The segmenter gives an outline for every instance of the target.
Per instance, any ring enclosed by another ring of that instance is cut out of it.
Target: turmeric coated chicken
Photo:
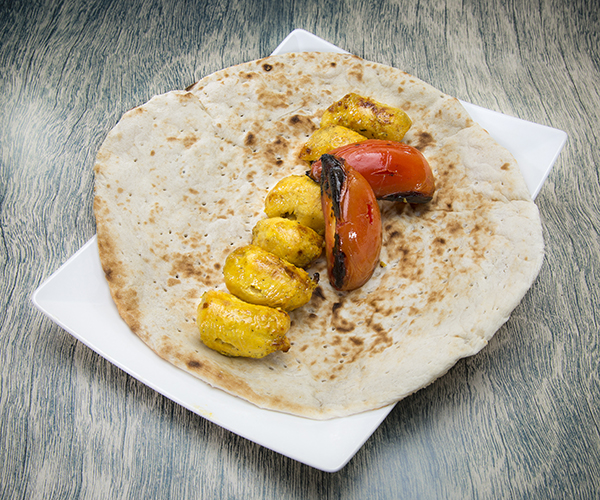
[[[357,143],[367,140],[365,136],[348,128],[338,125],[331,125],[316,130],[311,136],[300,152],[299,158],[306,161],[314,161],[335,148],[350,144]]]
[[[412,121],[404,111],[356,94],[352,93],[346,95],[327,109],[322,117],[320,127],[324,128],[333,125],[340,125],[355,131],[371,139],[379,139],[401,141],[406,133],[412,125]]]
[[[280,217],[294,220],[312,229],[321,235],[324,233],[325,223],[321,206],[321,192],[319,184],[314,181],[306,175],[291,175],[280,180],[269,192],[265,200],[265,212],[268,217]]]
[[[226,285],[229,291],[240,299],[250,303],[275,307],[290,311],[306,304],[311,298],[314,290],[318,284],[318,273],[311,277],[306,271],[291,264],[255,245],[249,245],[236,249],[227,257],[223,271]]]
[[[260,220],[253,229],[252,243],[276,255],[282,259],[298,267],[304,268],[321,255],[323,246],[323,237],[310,228],[292,220],[279,217],[274,217]]]
[[[232,295],[222,291],[212,290],[204,293],[197,311],[197,322],[202,342],[208,347],[226,356],[260,358],[278,350],[286,352],[290,349],[290,343],[286,335],[291,323],[289,315],[280,309],[246,303]]]

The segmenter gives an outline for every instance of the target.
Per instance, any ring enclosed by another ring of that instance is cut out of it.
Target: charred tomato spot
[[[341,205],[342,188],[346,180],[346,174],[339,159],[332,155],[325,154],[321,157],[322,169],[322,189],[332,201],[332,206],[335,217],[339,219],[341,215]]]
[[[333,260],[333,264],[331,272],[331,278],[332,278],[334,287],[338,288],[342,288],[344,284],[344,280],[346,276],[347,269],[346,268],[346,257],[345,253],[341,250],[340,245],[340,239],[338,234],[336,234],[333,248],[332,253]]]
[[[410,203],[421,204],[427,203],[432,200],[432,196],[427,196],[422,193],[418,192],[402,192],[400,193],[396,193],[382,197],[381,199],[387,201],[402,201],[406,203]]]

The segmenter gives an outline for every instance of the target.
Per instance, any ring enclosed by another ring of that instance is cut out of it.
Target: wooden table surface
[[[202,2],[152,1],[16,1],[0,3],[0,377],[0,495],[2,499],[73,498],[344,498],[596,498],[600,495],[599,316],[600,294],[600,134],[600,25],[596,0],[528,0],[306,1],[215,0]],[[157,94],[185,87],[214,70],[267,55],[295,28],[305,29],[361,57],[405,69],[447,93],[483,107],[566,131],[570,138],[536,200],[542,219],[547,254],[539,276],[508,322],[479,355],[460,361],[445,377],[399,404],[345,468],[335,473],[322,472],[261,447],[211,423],[162,396],[103,359],[36,310],[30,300],[33,291],[95,233],[92,200],[94,157],[104,137],[124,112]]]

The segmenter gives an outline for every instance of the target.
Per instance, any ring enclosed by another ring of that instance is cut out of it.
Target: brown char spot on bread
[[[349,342],[355,346],[363,346],[364,344],[364,340],[359,337],[355,336],[351,337],[349,337]]]
[[[439,256],[443,255],[445,251],[446,240],[442,237],[435,237],[433,241],[434,249],[435,253]]]
[[[200,256],[201,252],[192,252],[185,254],[176,252],[170,255],[163,256],[165,260],[171,263],[171,268],[170,275],[186,279],[193,279],[208,284],[216,281],[218,274],[212,266],[204,266]]]
[[[393,344],[393,336],[380,324],[369,321],[369,327],[374,333],[372,337],[372,341],[369,350],[370,354],[376,354],[381,352]]]
[[[249,398],[267,405],[271,405],[277,407],[281,405],[283,400],[281,396],[277,395],[270,395],[266,393],[257,394],[247,382],[242,377],[235,374],[229,373],[217,364],[210,360],[205,360],[194,355],[189,355],[181,360],[189,370],[202,376],[214,383],[218,383],[221,388],[226,391],[238,394],[243,394],[245,398]],[[300,412],[303,407],[301,403],[289,402],[285,402],[289,407],[290,411]]]
[[[295,134],[303,134],[309,135],[313,133],[318,128],[315,124],[312,119],[307,116],[298,114],[293,114],[287,121],[288,125],[292,128],[292,132]]]
[[[320,301],[318,302],[325,300],[325,297],[321,285],[318,285],[314,291],[313,292],[312,299],[315,300]]]
[[[184,92],[186,93],[179,93],[177,94],[177,98],[180,103],[185,103],[190,101],[197,100],[197,97],[192,93],[188,91]]]
[[[287,108],[288,104],[288,98],[286,94],[275,92],[264,87],[257,92],[257,97],[262,106],[269,108]]]
[[[186,364],[190,369],[197,370],[202,368],[203,366],[204,365],[200,362],[194,359],[189,359]]]
[[[196,142],[197,142],[198,138],[194,135],[193,134],[189,134],[184,137],[182,141],[185,148],[188,149]]]
[[[446,294],[445,294],[443,290],[432,290],[428,293],[427,298],[427,305],[431,304],[440,303],[444,298]]]
[[[357,66],[348,71],[348,76],[355,78],[360,82],[362,82],[363,78],[363,68],[361,65],[357,65]]]
[[[331,313],[332,311],[332,324],[336,331],[344,333],[348,333],[352,331],[356,328],[356,324],[341,316],[343,306],[343,302],[335,302],[332,306]]]
[[[184,364],[191,372],[204,376],[213,382],[217,382],[227,391],[233,391],[249,395],[255,394],[246,382],[240,377],[226,373],[217,365],[210,360],[202,359],[201,357],[191,353],[186,356],[180,353],[173,355],[179,358],[179,362]]]
[[[112,290],[113,295],[120,315],[134,333],[141,337],[140,311],[138,298],[136,289],[131,288],[127,288],[125,289],[116,289]]]
[[[247,146],[251,146],[255,144],[256,142],[256,137],[252,132],[248,132],[245,137],[244,140],[244,144]]]
[[[424,150],[428,147],[434,145],[435,141],[433,137],[429,132],[424,131],[418,133],[417,136],[418,140],[416,145],[414,147],[422,152]]]

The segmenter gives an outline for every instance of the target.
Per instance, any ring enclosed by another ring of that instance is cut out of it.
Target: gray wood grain
[[[600,120],[600,67],[598,6],[596,1],[457,0],[387,1],[223,1],[41,1],[0,2],[0,465],[0,499],[83,498],[597,498],[600,493],[599,326],[600,284],[600,142],[596,127]],[[482,106],[567,131],[570,138],[537,199],[544,226],[546,258],[539,277],[510,320],[479,355],[459,362],[445,377],[399,404],[346,468],[334,474],[320,472],[251,443],[183,409],[108,363],[36,311],[29,302],[33,290],[94,234],[92,196],[94,156],[105,135],[125,111],[159,93],[185,87],[214,70],[267,55],[294,28],[304,28],[362,57],[402,68],[450,94]]]

